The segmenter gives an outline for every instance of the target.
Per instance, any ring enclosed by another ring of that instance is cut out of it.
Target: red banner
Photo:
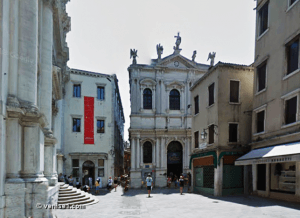
[[[84,144],[94,144],[94,97],[84,97]]]

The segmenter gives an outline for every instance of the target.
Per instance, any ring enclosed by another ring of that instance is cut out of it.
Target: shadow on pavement
[[[247,195],[240,194],[238,195],[231,195],[219,197],[208,195],[201,195],[214,200],[213,203],[221,203],[217,201],[225,201],[238,204],[246,205],[252,207],[262,207],[279,206],[293,209],[300,210],[300,204],[292,202],[288,202],[269,198],[259,197],[261,196]]]

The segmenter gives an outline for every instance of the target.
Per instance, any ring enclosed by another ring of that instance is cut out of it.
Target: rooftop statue
[[[181,38],[179,34],[180,34],[179,31],[177,36],[174,36],[174,38],[177,38],[175,44],[176,46],[173,47],[174,50],[179,50],[179,46],[181,43]]]
[[[192,57],[192,61],[195,62],[195,60],[197,52],[196,49],[193,53]]]
[[[163,52],[163,45],[162,47],[159,43],[156,47],[157,51],[158,58],[159,62],[161,59],[161,55]]]
[[[132,63],[133,65],[137,64],[136,57],[138,57],[137,54],[137,50],[133,49],[130,49],[130,59],[133,58],[133,62]]]
[[[213,53],[209,53],[209,55],[207,61],[210,59],[211,59],[210,66],[214,66],[214,61],[216,54],[216,52],[211,52]]]

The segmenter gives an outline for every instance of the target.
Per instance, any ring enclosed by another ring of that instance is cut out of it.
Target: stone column
[[[266,164],[266,192],[267,198],[270,194],[270,164]]]
[[[41,48],[40,71],[40,84],[38,88],[39,100],[39,104],[40,112],[44,114],[47,121],[46,129],[51,130],[52,116],[52,58],[53,36],[53,16],[52,12],[51,1],[43,1],[42,14],[42,26],[41,35],[42,33],[41,42]]]
[[[131,138],[131,169],[134,170],[135,170],[136,166],[135,168],[135,161],[136,163],[135,156],[135,151],[136,153],[135,148],[135,139],[133,138]]]
[[[184,113],[185,111],[185,99],[184,92],[185,94],[184,89],[183,87],[180,91],[181,97],[180,101],[181,99],[181,112]]]
[[[64,174],[63,169],[63,155],[59,153],[58,155],[57,153],[57,173],[60,174],[60,173]],[[81,171],[80,169],[79,171]]]
[[[160,88],[161,86],[160,91],[160,112],[162,115],[163,111],[163,82],[164,81],[160,80],[160,86],[161,84]]]
[[[156,91],[154,87],[153,92],[153,97],[152,95],[153,104],[152,102],[153,106],[152,104],[153,110],[157,109],[155,108],[156,106],[155,102],[156,100],[156,93],[155,95]]]
[[[55,145],[57,142],[55,138],[53,136],[52,138],[46,135],[45,139],[44,156],[44,163],[45,167],[44,172],[45,176],[48,180],[48,182],[50,186],[53,186],[58,183],[57,182],[56,162],[56,149]]]
[[[143,90],[141,86],[140,89],[140,109],[143,109]]]
[[[159,168],[160,166],[160,155],[159,157],[160,149],[160,141],[159,140],[161,139],[157,138],[156,141],[156,167]]]
[[[141,165],[140,158],[140,142],[139,144],[140,140],[139,138],[136,139],[137,149],[137,159],[136,157],[137,161],[136,165],[137,163],[137,168],[140,168],[140,163]]]
[[[143,154],[143,145],[141,145],[140,149],[141,147],[140,151],[141,149],[140,154],[140,155],[141,159],[140,157],[142,167],[144,165]]]
[[[165,163],[164,163],[166,158],[165,155],[165,151],[166,147],[165,143],[165,139],[163,136],[161,139],[161,168],[165,168]]]
[[[253,191],[256,192],[257,190],[257,165],[256,164],[252,164],[252,171],[253,185]]]
[[[7,158],[6,167],[6,177],[8,181],[10,180],[16,182],[20,182],[24,181],[18,177],[20,177],[21,163],[22,158],[21,141],[22,130],[20,125],[19,124],[19,119],[17,118],[9,118],[8,120],[7,118],[6,130],[7,134],[6,135],[6,141],[7,145],[6,150],[6,160]]]
[[[155,142],[152,147],[153,147],[152,152],[152,164],[153,162],[156,166],[156,160],[155,155],[156,157],[156,153],[155,150],[156,152],[156,147]]]
[[[37,100],[37,75],[38,43],[38,0],[23,0],[19,2],[19,42],[18,49],[19,47],[18,59],[18,98],[23,101],[24,105],[28,108],[32,110],[36,110]]]
[[[191,149],[190,151],[190,146],[191,142],[190,144],[190,139],[188,136],[187,141],[187,158],[188,156],[187,167],[189,168],[190,159]]]
[[[10,41],[9,46],[10,46],[9,50],[10,52],[9,57],[9,61],[8,86],[8,92],[10,96],[16,98],[18,91],[18,82],[17,84],[18,78],[18,56],[17,58],[19,39],[18,40],[19,32],[19,20],[18,16],[19,12],[19,0],[11,0],[10,3]]]
[[[299,199],[300,197],[300,162],[296,162],[296,176],[295,174],[296,178],[295,190],[295,194]]]
[[[222,196],[222,192],[223,176],[223,157],[220,162],[220,165],[217,165],[217,168],[214,169],[215,173],[214,178],[214,196]],[[217,156],[219,156],[218,154]]]

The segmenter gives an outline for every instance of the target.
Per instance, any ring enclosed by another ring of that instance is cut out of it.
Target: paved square
[[[196,217],[221,218],[236,218],[240,217],[247,218],[256,218],[260,217],[269,218],[300,218],[300,204],[286,202],[252,196],[230,196],[217,198],[212,196],[207,197],[201,195],[184,193],[184,195],[179,195],[179,189],[164,189],[157,188],[152,191],[152,198],[147,198],[147,189],[131,189],[124,196],[120,187],[118,187],[117,192],[113,191],[109,193],[105,190],[101,190],[101,193],[97,196],[99,203],[92,205],[80,210],[55,210],[54,213],[57,218],[108,218],[173,218],[178,216],[190,218]]]

